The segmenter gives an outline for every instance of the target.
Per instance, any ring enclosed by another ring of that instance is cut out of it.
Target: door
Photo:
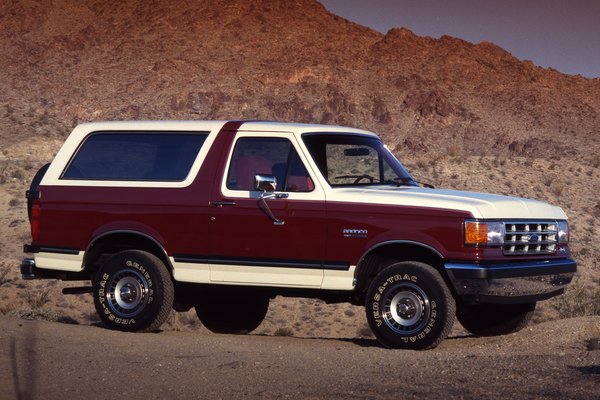
[[[295,145],[293,136],[282,134],[267,137],[241,132],[236,139],[219,191],[212,194],[211,237],[209,262],[210,266],[210,279],[214,282],[248,283],[257,285],[319,287],[323,279],[323,260],[326,236],[326,217],[324,192],[315,183]],[[277,180],[276,191],[268,199],[260,200],[263,193],[254,189],[255,174],[274,176]]]

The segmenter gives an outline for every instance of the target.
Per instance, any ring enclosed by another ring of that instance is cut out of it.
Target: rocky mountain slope
[[[449,152],[547,156],[574,155],[592,157],[600,147],[600,81],[565,75],[520,61],[492,43],[472,44],[449,36],[438,39],[419,37],[405,29],[394,29],[384,35],[337,17],[314,0],[184,1],[85,1],[47,0],[28,2],[6,0],[0,6],[0,42],[1,60],[0,99],[3,139],[22,139],[34,134],[63,135],[77,122],[104,119],[158,119],[241,118],[287,120],[357,125],[379,132],[400,152]],[[16,130],[13,119],[24,124]]]

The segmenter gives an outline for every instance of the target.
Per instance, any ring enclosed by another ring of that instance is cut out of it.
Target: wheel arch
[[[142,250],[152,254],[159,258],[167,268],[171,276],[173,272],[173,267],[164,246],[157,240],[149,235],[138,231],[130,230],[115,230],[102,233],[92,240],[85,251],[84,262],[85,269],[93,275],[106,257],[124,250]]]
[[[447,279],[443,264],[444,258],[440,252],[434,248],[426,244],[412,241],[399,240],[397,241],[389,241],[377,244],[366,251],[358,262],[355,274],[356,289],[362,298],[365,294],[370,282],[380,270],[394,262],[411,261],[423,262],[433,267],[440,272],[445,281]]]

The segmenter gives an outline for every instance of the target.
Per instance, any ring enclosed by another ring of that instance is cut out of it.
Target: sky
[[[406,27],[418,35],[438,38],[443,35],[450,35],[474,43],[489,41],[503,48],[521,60],[530,60],[539,66],[553,68],[567,74],[584,76],[590,78],[600,78],[600,0],[319,0],[329,11],[345,18],[383,33],[394,27]]]

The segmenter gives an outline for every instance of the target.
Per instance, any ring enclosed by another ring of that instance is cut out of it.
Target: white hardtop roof
[[[317,132],[339,132],[372,135],[376,135],[372,132],[356,128],[341,126],[314,124],[292,123],[265,121],[245,121],[239,130],[248,131],[272,131],[304,133]]]
[[[77,130],[89,133],[94,131],[113,130],[162,130],[193,131],[210,131],[219,130],[227,121],[212,121],[192,120],[186,121],[167,120],[163,121],[105,121],[84,123],[77,126]],[[309,124],[266,121],[240,121],[242,124],[239,130],[244,131],[291,132],[297,133],[324,132],[339,132],[371,135],[378,136],[372,132],[365,130],[355,128],[331,125]]]
[[[79,124],[75,129],[89,132],[107,130],[179,130],[183,131],[190,130],[211,130],[222,127],[227,121],[193,121],[155,120],[151,121],[147,120],[137,120],[133,121],[102,121],[85,123]]]

